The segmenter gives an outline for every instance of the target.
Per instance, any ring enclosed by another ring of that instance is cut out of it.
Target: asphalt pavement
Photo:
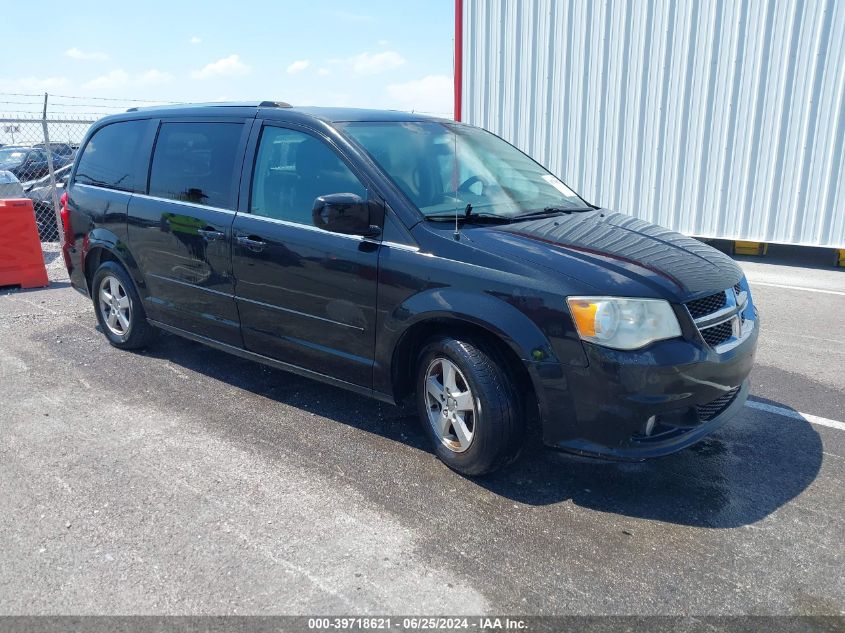
[[[91,302],[70,288],[55,253],[48,253],[52,283],[47,290],[0,290],[0,614],[433,614],[845,614],[845,331],[845,271],[772,260],[743,260],[763,322],[750,405],[725,428],[693,448],[660,460],[629,464],[579,458],[530,444],[514,467],[484,479],[463,479],[434,458],[411,410],[382,404],[167,335],[141,354],[114,350],[97,330]]]

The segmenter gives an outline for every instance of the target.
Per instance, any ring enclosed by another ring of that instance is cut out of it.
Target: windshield
[[[0,167],[16,166],[23,162],[25,156],[28,150],[23,150],[16,148],[6,148],[4,149],[0,149]]]
[[[498,216],[505,218],[552,209],[583,209],[589,206],[556,177],[513,146],[485,130],[465,125],[440,122],[349,122],[341,127],[365,149],[424,215],[431,217],[464,212],[467,204],[471,204],[472,214]]]

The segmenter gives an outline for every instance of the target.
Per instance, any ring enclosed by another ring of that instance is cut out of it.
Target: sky
[[[141,3],[75,1],[71,4],[49,0],[38,4],[37,14],[60,16],[59,20],[42,21],[25,2],[8,3],[3,10],[3,23],[29,25],[21,29],[4,28],[0,81],[0,117],[41,111],[41,98],[30,96],[51,93],[52,112],[106,114],[138,103],[109,101],[105,99],[139,99],[163,102],[197,102],[227,100],[281,100],[297,105],[351,106],[409,110],[452,116],[454,0],[440,0],[343,2],[324,0],[245,2],[151,0]],[[38,26],[50,26],[39,39]]]

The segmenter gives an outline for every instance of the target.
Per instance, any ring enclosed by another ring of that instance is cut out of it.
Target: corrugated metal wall
[[[605,0],[464,0],[463,59],[463,120],[487,128],[516,144],[593,202],[693,235],[845,248],[845,0]]]

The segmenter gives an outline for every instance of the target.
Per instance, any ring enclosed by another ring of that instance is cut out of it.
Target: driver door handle
[[[259,239],[255,239],[251,237],[243,236],[238,236],[236,239],[237,243],[241,245],[254,252],[259,252],[263,250],[266,246],[266,242]]]

